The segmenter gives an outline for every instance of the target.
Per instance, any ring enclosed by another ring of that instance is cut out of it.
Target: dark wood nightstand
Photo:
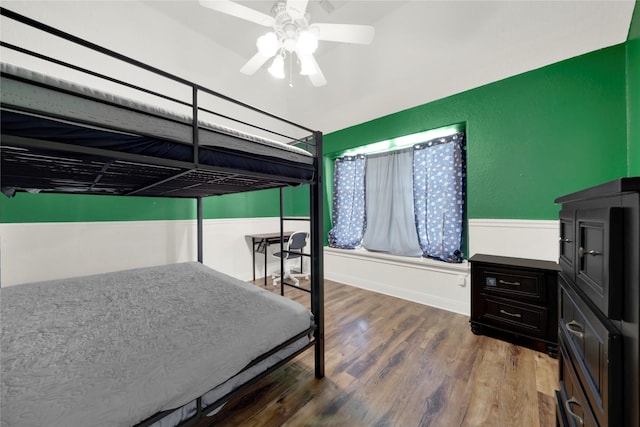
[[[471,266],[471,329],[474,334],[484,334],[548,353],[551,357],[557,357],[558,353],[557,323],[558,311],[557,275],[561,268],[556,262],[519,258],[477,254],[469,259]]]

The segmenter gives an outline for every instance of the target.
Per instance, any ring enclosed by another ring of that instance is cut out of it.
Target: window
[[[462,262],[461,244],[462,244],[466,179],[465,132],[458,132],[416,144],[407,149],[369,155],[347,156],[336,159],[334,179],[333,215],[334,227],[329,233],[329,246],[351,249],[361,246],[369,250],[407,256],[422,256],[450,262]],[[405,140],[415,139],[417,135],[411,135]]]

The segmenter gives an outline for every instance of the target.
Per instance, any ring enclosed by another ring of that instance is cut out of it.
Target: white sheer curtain
[[[411,149],[367,157],[366,174],[366,210],[367,220],[366,227],[362,241],[362,246],[368,250],[386,252],[396,255],[422,257],[422,250],[420,246],[416,229],[413,200],[413,154]]]

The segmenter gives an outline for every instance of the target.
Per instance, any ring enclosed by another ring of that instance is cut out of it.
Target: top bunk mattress
[[[159,158],[188,163],[193,163],[193,120],[191,114],[186,114],[109,93],[6,63],[1,63],[2,77],[2,134],[8,135]],[[313,179],[314,156],[308,152],[292,144],[301,141],[293,141],[289,144],[238,131],[209,121],[210,114],[203,112],[207,120],[199,119],[197,131],[199,147],[198,162],[203,165],[305,181]]]
[[[186,404],[235,375],[259,356],[312,327],[311,313],[300,304],[245,283],[197,263],[185,263],[1,288],[2,323],[1,328],[2,427],[12,427],[41,425],[66,427],[87,425],[102,426],[131,426],[156,413]]]

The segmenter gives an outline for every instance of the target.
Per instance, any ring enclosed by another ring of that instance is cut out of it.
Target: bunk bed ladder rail
[[[311,233],[311,290],[311,307],[316,325],[315,336],[315,378],[323,378],[325,374],[325,352],[324,329],[324,277],[323,254],[324,239],[323,226],[323,166],[322,162],[323,156],[323,133],[314,130],[313,135],[316,153],[314,158],[316,175],[311,185],[310,191]]]
[[[322,156],[322,140],[323,136],[321,132],[317,131],[313,133],[314,144],[317,154],[314,160],[316,164],[316,175],[310,186],[310,218],[284,217],[284,200],[282,187],[280,191],[280,252],[284,254],[284,222],[288,220],[293,221],[310,221],[311,254],[309,256],[311,260],[310,290],[287,283],[282,278],[280,291],[284,297],[284,285],[311,293],[311,309],[314,316],[316,327],[314,334],[315,340],[315,378],[323,378],[325,373],[325,364],[324,355],[325,351],[324,334],[324,282],[323,249],[324,238],[323,229],[323,199],[322,187],[323,183]],[[282,277],[284,270],[284,258],[280,256],[280,273]]]

